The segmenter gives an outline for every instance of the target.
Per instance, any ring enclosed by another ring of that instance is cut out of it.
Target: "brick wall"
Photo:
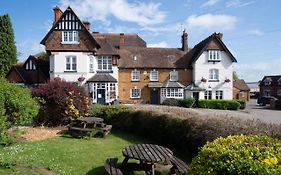
[[[261,84],[260,87],[260,96],[264,96],[264,92],[265,90],[269,90],[270,92],[270,96],[273,96],[279,99],[280,100],[281,100],[281,96],[278,96],[277,91],[280,90],[281,90],[281,86],[279,85],[280,86],[265,85]]]

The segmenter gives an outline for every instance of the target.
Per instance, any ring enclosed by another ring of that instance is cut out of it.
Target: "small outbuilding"
[[[239,80],[234,80],[233,83],[233,98],[238,100],[242,100],[249,101],[250,99],[250,89],[243,79],[237,79]]]

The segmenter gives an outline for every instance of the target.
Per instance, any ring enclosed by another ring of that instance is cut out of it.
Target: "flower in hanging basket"
[[[226,79],[225,82],[228,83],[230,82],[230,79]]]
[[[82,76],[78,78],[78,80],[79,82],[83,82],[85,79],[86,78]]]
[[[202,77],[201,82],[205,82],[203,83],[207,82],[207,79],[206,79]]]

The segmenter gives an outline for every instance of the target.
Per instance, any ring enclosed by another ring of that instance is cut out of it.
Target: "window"
[[[150,71],[150,81],[158,81],[158,71],[154,70],[152,71]]]
[[[219,70],[217,69],[210,69],[209,72],[209,80],[218,81],[219,79]]]
[[[208,100],[212,99],[212,91],[205,91],[204,96],[205,99]]]
[[[162,97],[171,98],[179,98],[183,97],[183,89],[179,88],[166,88],[161,90],[161,95]]]
[[[134,89],[129,90],[131,91],[130,95],[131,93],[131,98],[141,98],[141,89],[134,88]]]
[[[264,90],[264,96],[270,96],[270,90]]]
[[[216,99],[223,99],[223,91],[222,90],[218,90],[217,92],[216,90]]]
[[[76,71],[77,67],[76,58],[76,56],[67,56],[66,59],[66,71]]]
[[[178,72],[175,70],[174,70],[170,72],[170,81],[178,81]]]
[[[280,96],[281,96],[281,90],[277,90],[277,95]]]
[[[140,79],[140,71],[139,71],[135,69],[135,71],[134,69],[131,73],[131,80],[134,81],[139,81]]]
[[[76,31],[63,31],[62,34],[62,43],[78,44],[79,43],[78,39],[79,41],[78,36],[78,32]]]
[[[281,85],[281,78],[279,79],[278,80],[278,85]]]
[[[271,83],[271,81],[269,80],[265,80],[264,83],[266,85],[270,85]]]
[[[220,61],[220,52],[222,51],[218,50],[209,50],[208,53],[208,61]]]
[[[104,71],[112,70],[112,57],[110,56],[98,56],[98,70],[106,70]]]
[[[116,90],[115,83],[110,83],[110,87],[109,91],[110,95],[109,94],[110,99],[115,99],[116,97]]]
[[[89,59],[89,72],[94,72],[94,60],[93,56],[90,56]]]
[[[26,70],[36,70],[36,67],[34,63],[33,65],[33,63],[30,59],[29,62],[26,63]]]

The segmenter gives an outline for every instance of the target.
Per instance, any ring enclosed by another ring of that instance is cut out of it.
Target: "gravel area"
[[[33,127],[29,128],[26,128],[26,131],[22,136],[25,140],[32,141],[44,140],[44,139],[56,137],[58,134],[62,132],[62,128],[53,128],[37,127]]]

